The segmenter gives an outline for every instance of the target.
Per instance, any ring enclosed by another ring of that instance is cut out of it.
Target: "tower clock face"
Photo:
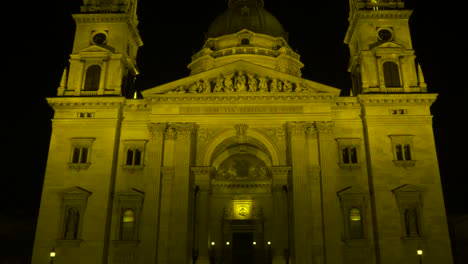
[[[392,32],[390,30],[386,29],[382,29],[378,31],[378,36],[379,40],[383,41],[387,41],[391,40],[393,36],[392,37]]]
[[[98,33],[93,36],[93,42],[96,44],[100,45],[105,43],[107,39],[107,38],[106,34],[102,33]]]

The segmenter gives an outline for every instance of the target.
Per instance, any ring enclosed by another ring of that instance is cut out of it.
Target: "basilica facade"
[[[412,11],[405,8],[404,0],[350,0],[349,28],[343,39],[350,49],[349,72],[352,78],[351,96],[340,96],[339,89],[302,78],[300,56],[289,47],[287,34],[279,21],[265,9],[263,0],[230,0],[224,13],[218,16],[209,27],[204,45],[191,59],[189,76],[141,92],[137,97],[132,83],[138,73],[136,61],[138,48],[143,44],[138,32],[137,0],[84,0],[79,12],[73,15],[76,25],[74,45],[56,97],[46,99],[54,111],[52,134],[35,240],[32,263],[144,263],[173,264],[192,263],[295,264],[400,263],[451,264],[452,258],[434,138],[430,108],[438,95],[428,93],[420,66],[416,63],[408,23]]]

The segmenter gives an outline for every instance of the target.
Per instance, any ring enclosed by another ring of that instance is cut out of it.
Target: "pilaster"
[[[188,263],[192,256],[193,226],[193,192],[194,188],[193,183],[193,179],[190,168],[192,158],[193,136],[196,131],[196,125],[193,123],[174,123],[169,125],[169,128],[173,128],[176,134],[174,153],[174,176],[172,198],[171,206],[170,225],[171,230],[169,238],[169,243],[170,247],[168,263],[180,264],[181,263]]]
[[[323,224],[324,235],[325,255],[326,263],[329,264],[341,263],[340,242],[340,235],[339,228],[340,224],[339,219],[339,211],[338,200],[336,196],[336,174],[333,170],[333,166],[336,166],[336,153],[333,136],[334,130],[334,122],[330,121],[325,122],[316,122],[315,125],[318,135],[320,159],[322,194],[322,202]]]
[[[209,217],[209,201],[211,189],[210,182],[213,169],[212,167],[192,167],[191,170],[194,176],[195,185],[197,190],[195,197],[196,201],[195,216],[195,236],[196,240],[194,243],[194,253],[197,257],[196,264],[209,264],[209,240],[208,233],[209,229],[208,225]]]
[[[145,189],[145,204],[143,208],[142,217],[143,223],[141,233],[141,238],[144,253],[142,257],[145,263],[155,263],[156,261],[158,245],[158,232],[160,203],[161,179],[162,153],[164,140],[164,134],[167,124],[165,123],[151,123],[148,125],[149,137],[147,152],[147,158],[144,183]]]
[[[274,167],[270,167],[269,170],[272,176],[273,211],[273,224],[274,226],[271,249],[272,247],[272,263],[274,264],[285,263],[288,257],[289,247],[289,242],[288,207],[288,189],[287,185],[288,175],[291,169],[289,166],[276,166]]]
[[[174,173],[174,166],[165,166],[161,168],[162,181],[161,179],[161,191],[160,198],[161,196],[160,210],[159,231],[158,244],[157,263],[168,263],[169,243],[170,219],[171,207],[170,205],[171,203]]]
[[[310,251],[311,241],[310,242],[311,231],[309,223],[311,217],[310,188],[307,177],[307,165],[306,160],[307,156],[306,145],[306,131],[312,125],[307,122],[288,122],[287,126],[290,139],[290,144],[292,172],[289,181],[290,190],[289,191],[290,217],[292,217],[290,221],[291,227],[291,254],[293,263],[312,263],[312,255]]]

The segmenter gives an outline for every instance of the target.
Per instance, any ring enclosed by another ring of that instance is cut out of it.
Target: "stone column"
[[[209,227],[208,227],[210,199],[211,185],[210,187],[211,175],[214,169],[211,167],[192,167],[192,171],[194,175],[195,181],[195,185],[198,186],[198,193],[196,196],[195,221],[196,221],[195,228],[196,227],[194,241],[195,239],[195,250],[197,254],[197,264],[209,264],[209,247],[210,243],[208,235]]]
[[[145,263],[156,263],[156,254],[158,247],[157,243],[158,241],[159,212],[160,200],[159,200],[161,188],[161,176],[162,154],[164,139],[164,133],[167,125],[164,123],[152,123],[148,125],[149,133],[149,141],[147,145],[146,157],[146,164],[144,184],[145,188],[145,200],[142,215],[142,228],[140,236],[142,242],[143,252],[142,257]]]
[[[193,178],[190,169],[191,164],[194,159],[194,137],[196,130],[196,125],[193,123],[174,123],[168,125],[176,131],[176,139],[174,151],[174,174],[170,221],[169,248],[169,259],[168,263],[179,264],[187,263],[191,262],[192,257],[193,221],[193,189],[194,191]]]
[[[336,264],[341,263],[340,232],[339,209],[336,185],[336,174],[333,170],[333,166],[336,166],[336,147],[334,143],[333,135],[334,123],[332,122],[316,122],[315,126],[318,133],[319,145],[321,176],[322,192],[323,223],[325,246],[325,257],[327,261],[327,264]]]
[[[272,248],[272,264],[281,264],[286,263],[287,258],[286,253],[289,249],[288,209],[287,198],[288,200],[287,184],[288,174],[292,167],[286,166],[269,167],[272,177],[273,210],[273,225],[274,225],[272,237],[272,245],[267,247]]]
[[[312,263],[312,255],[310,251],[311,242],[311,231],[310,224],[311,214],[310,187],[307,178],[307,170],[306,161],[307,157],[305,132],[311,124],[307,122],[288,122],[287,126],[290,139],[290,159],[292,167],[292,173],[289,179],[289,190],[288,194],[290,217],[290,246],[292,259],[294,264],[306,263],[308,264]]]

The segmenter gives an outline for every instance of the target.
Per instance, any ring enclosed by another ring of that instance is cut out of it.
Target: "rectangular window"
[[[144,165],[143,163],[143,159],[144,151],[147,140],[125,140],[124,143],[124,158],[122,167],[125,169],[130,170],[142,169]]]
[[[359,167],[360,165],[359,151],[360,149],[360,139],[358,138],[337,138],[338,145],[340,156],[339,165],[342,167]]]
[[[393,154],[394,159],[393,160],[394,164],[400,166],[414,166],[415,163],[413,149],[413,135],[389,135],[392,142]]]
[[[94,138],[73,138],[71,139],[72,141],[71,156],[69,164],[71,168],[80,169],[86,168],[89,167],[90,163],[90,156],[92,143],[94,140]]]

